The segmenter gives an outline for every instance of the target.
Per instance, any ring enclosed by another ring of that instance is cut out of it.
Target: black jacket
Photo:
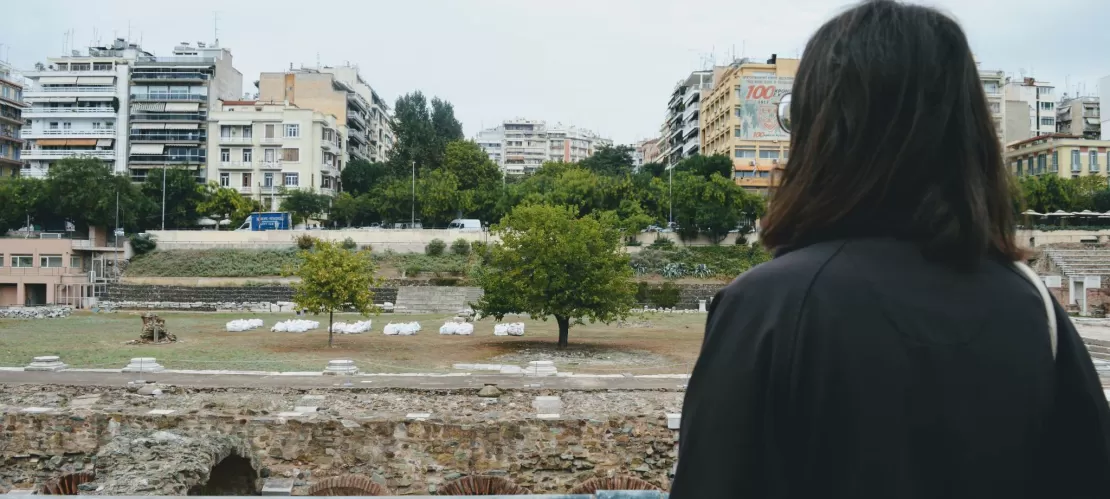
[[[854,239],[819,243],[784,254],[747,272],[717,294],[710,308],[705,338],[683,405],[677,469],[671,499],[754,498],[1110,498],[1110,411],[1091,359],[1066,313],[1057,304],[1058,356],[1053,361],[1045,311],[1039,292],[1009,264],[991,260],[969,274],[926,261],[914,244],[888,239]]]

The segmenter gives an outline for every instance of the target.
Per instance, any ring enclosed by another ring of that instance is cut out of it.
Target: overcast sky
[[[279,71],[293,65],[335,65],[350,61],[384,99],[391,103],[401,94],[416,90],[451,101],[468,137],[507,118],[523,117],[588,127],[623,144],[656,135],[664,117],[666,101],[675,83],[693,70],[728,61],[733,53],[761,60],[773,54],[796,56],[819,24],[853,3],[840,0],[371,0],[353,1],[255,0],[166,2],[155,0],[116,0],[94,4],[81,0],[6,1],[0,54],[21,70],[62,53],[65,30],[74,29],[75,48],[85,49],[95,34],[103,44],[128,35],[156,55],[169,55],[177,41],[213,41],[217,14],[220,45],[232,49],[235,65],[244,75],[244,91],[254,91],[253,82],[261,71]],[[928,0],[921,3],[937,6],[955,16],[968,33],[981,67],[1031,75],[1056,85],[1058,94],[1084,88],[1086,94],[1096,95],[1097,78],[1110,74],[1110,30],[1106,29],[1107,0]]]

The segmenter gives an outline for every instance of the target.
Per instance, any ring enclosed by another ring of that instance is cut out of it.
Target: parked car
[[[476,219],[455,219],[449,223],[447,228],[453,230],[476,231],[482,230],[482,225],[480,220]]]

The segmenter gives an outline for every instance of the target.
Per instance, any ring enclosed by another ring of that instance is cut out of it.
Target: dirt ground
[[[59,355],[70,367],[119,369],[134,357],[154,357],[168,369],[208,369],[278,371],[319,371],[330,359],[352,358],[363,372],[449,372],[456,363],[526,364],[529,360],[553,360],[560,371],[603,374],[622,373],[641,374],[690,373],[703,337],[704,314],[651,314],[631,317],[622,325],[589,324],[571,327],[569,348],[563,352],[556,349],[557,329],[554,321],[536,321],[526,318],[506,318],[527,324],[524,337],[495,337],[492,318],[476,322],[474,336],[439,336],[438,329],[452,315],[380,315],[372,318],[373,326],[369,333],[354,335],[335,335],[335,348],[327,348],[327,317],[309,317],[322,323],[320,328],[306,333],[278,333],[268,330],[276,322],[294,317],[290,314],[168,312],[160,314],[166,321],[167,329],[180,340],[172,345],[125,345],[139,336],[141,325],[140,312],[93,313],[79,312],[65,319],[21,320],[0,320],[0,366],[25,366],[34,356]],[[382,329],[389,322],[419,321],[424,329],[415,336],[383,336]],[[261,318],[265,328],[246,332],[226,332],[224,324],[232,319]],[[336,322],[359,320],[356,315],[336,315]]]

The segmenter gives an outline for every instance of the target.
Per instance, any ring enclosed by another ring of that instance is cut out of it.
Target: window
[[[219,175],[219,185],[222,187],[229,187],[230,183],[230,174],[227,172],[221,172]]]
[[[997,82],[984,82],[984,88],[985,92],[991,94],[998,93],[999,86]]]
[[[777,150],[765,149],[761,149],[759,152],[759,159],[779,159],[781,153]]]
[[[231,137],[231,126],[227,125],[221,125],[220,130],[220,136],[224,138],[227,138]]]
[[[265,124],[264,127],[264,138],[271,138],[269,139],[275,138],[275,124]]]
[[[82,258],[78,255],[71,255],[70,262],[70,268],[82,268]]]
[[[321,188],[327,189],[331,189],[332,188],[331,183],[331,177],[326,176],[322,176],[321,179]]]
[[[101,127],[101,123],[99,122],[93,122],[91,123],[93,131],[94,130],[99,130]]]
[[[276,150],[271,148],[267,148],[269,149],[264,149],[264,161],[268,163],[274,162],[276,157]]]
[[[221,162],[226,163],[230,162],[230,158],[231,154],[229,148],[221,148],[220,152],[221,156]]]
[[[247,138],[252,138],[253,134],[253,126],[247,125],[249,126],[243,126],[242,131],[242,137]]]
[[[242,150],[242,159],[244,163],[250,163],[252,162],[253,150],[248,148]]]
[[[284,124],[284,137],[289,138],[299,138],[299,124]]]
[[[1051,171],[1054,172],[1058,172],[1058,153],[1057,151],[1053,151],[1052,156]]]
[[[1098,158],[1098,154],[1096,150],[1089,150],[1089,172],[1098,172],[1099,170]]]
[[[1019,158],[1016,162],[1016,174],[1020,177],[1023,173],[1023,160]]]
[[[71,130],[72,128],[72,123],[70,122],[63,122],[62,125],[63,130]]]
[[[1040,109],[1045,110],[1052,110],[1054,107],[1054,103],[1050,102],[1041,102],[1040,105]]]
[[[274,174],[271,172],[265,172],[263,179],[263,187],[273,187]]]
[[[252,173],[242,173],[241,187],[247,188],[251,187],[252,183]]]
[[[1041,122],[1040,120],[1042,126],[1054,126],[1055,122],[1055,118],[1041,118]]]
[[[62,255],[40,255],[40,267],[47,268],[58,268],[62,267]]]
[[[284,173],[284,185],[289,186],[299,186],[299,173]]]
[[[752,159],[756,158],[756,153],[755,149],[737,148],[735,151],[735,157],[739,159]]]
[[[59,122],[49,122],[48,125],[49,130],[58,130],[59,126]]]
[[[0,254],[0,267],[3,267],[4,265],[4,261],[3,254]]]
[[[1076,149],[1071,151],[1071,169],[1073,172],[1077,172],[1081,170],[1081,166],[1080,151]]]
[[[992,114],[996,114],[1000,113],[1000,103],[998,102],[989,102],[989,107]]]
[[[299,149],[292,148],[283,148],[282,151],[282,160],[286,162],[299,162]]]
[[[18,268],[28,268],[33,267],[33,255],[11,255],[11,267]]]

